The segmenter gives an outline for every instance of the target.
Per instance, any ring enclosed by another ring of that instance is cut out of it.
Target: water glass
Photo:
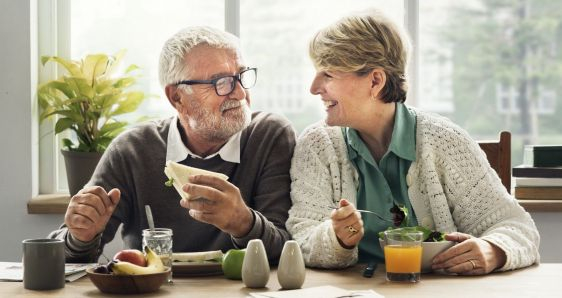
[[[172,248],[173,244],[172,237],[173,233],[171,229],[165,228],[157,228],[153,229],[143,229],[143,249],[146,245],[155,252],[160,258],[165,266],[171,269],[172,267]],[[168,277],[168,282],[172,283],[172,272],[170,269],[170,273]]]

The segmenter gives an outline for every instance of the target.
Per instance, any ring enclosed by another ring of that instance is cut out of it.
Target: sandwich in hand
[[[187,166],[168,160],[165,167],[164,172],[169,179],[166,183],[167,186],[174,186],[177,191],[183,199],[188,199],[191,197],[182,190],[182,186],[189,182],[189,177],[193,175],[207,175],[214,176],[226,181],[229,177],[220,173],[214,172],[192,167]]]

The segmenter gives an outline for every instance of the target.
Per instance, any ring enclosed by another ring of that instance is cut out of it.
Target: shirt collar
[[[401,158],[411,161],[415,161],[415,146],[416,142],[415,138],[416,120],[415,112],[409,109],[402,103],[396,103],[395,120],[391,142],[388,149]]]
[[[178,127],[179,120],[176,114],[171,121],[167,141],[166,160],[171,160],[176,162],[180,162],[184,160],[189,156],[201,159],[209,159],[218,155],[225,161],[235,163],[240,163],[240,145],[241,131],[230,137],[228,141],[223,145],[219,151],[204,158],[192,153],[183,142]]]
[[[401,103],[396,103],[395,120],[391,140],[388,151],[392,152],[397,156],[403,159],[411,161],[415,161],[415,140],[416,118],[415,112]],[[347,141],[353,150],[348,150],[348,155],[350,159],[354,159],[360,156],[373,164],[375,163],[368,149],[359,136],[358,132],[354,129],[346,127],[344,130]]]

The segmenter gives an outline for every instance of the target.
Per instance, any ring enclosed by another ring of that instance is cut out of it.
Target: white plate
[[[223,273],[222,268],[220,263],[212,261],[207,261],[203,262],[172,262],[172,268],[173,276],[201,276],[222,275]]]

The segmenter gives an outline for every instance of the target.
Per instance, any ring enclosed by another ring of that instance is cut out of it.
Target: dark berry
[[[93,272],[103,274],[108,274],[110,273],[109,269],[107,265],[97,265],[93,270]]]

